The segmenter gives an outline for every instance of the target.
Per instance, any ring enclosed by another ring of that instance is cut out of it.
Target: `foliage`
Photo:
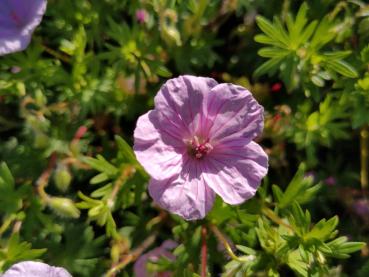
[[[30,45],[25,51],[0,58],[0,236],[0,272],[4,271],[17,261],[39,259],[54,265],[63,266],[75,276],[133,276],[133,262],[148,250],[169,239],[179,243],[173,251],[176,260],[163,258],[147,263],[150,271],[171,271],[176,276],[200,276],[203,263],[200,253],[205,241],[207,250],[206,265],[208,276],[347,276],[366,276],[369,271],[368,257],[368,209],[356,205],[368,195],[369,53],[369,6],[363,1],[264,1],[156,0],[152,1],[102,0],[49,0],[47,12]],[[203,221],[188,222],[159,208],[148,195],[147,184],[149,177],[138,163],[132,150],[132,136],[137,118],[151,108],[156,91],[168,78],[182,74],[209,76],[223,82],[231,82],[247,87],[265,108],[265,127],[263,137],[257,138],[268,154],[270,163],[269,173],[256,197],[238,206],[230,206],[217,199],[212,210]],[[147,16],[140,22],[136,15],[137,10],[145,10]]]

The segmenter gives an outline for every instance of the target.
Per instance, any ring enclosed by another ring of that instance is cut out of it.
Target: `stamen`
[[[196,136],[195,135],[191,141],[190,139],[189,148],[189,154],[197,159],[201,159],[213,149],[212,145],[209,143],[209,139],[204,140]]]

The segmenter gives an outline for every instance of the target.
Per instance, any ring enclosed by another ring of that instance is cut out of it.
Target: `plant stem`
[[[369,135],[368,126],[365,126],[361,129],[360,134],[360,147],[361,165],[361,169],[360,178],[362,190],[368,188],[368,152],[369,154],[368,147],[368,139]]]
[[[211,223],[210,228],[215,235],[216,237],[223,245],[228,254],[232,259],[242,262],[242,260],[238,257],[236,256],[232,250],[230,245],[229,244],[227,240],[217,227],[216,225],[212,224]]]
[[[45,45],[42,45],[45,51],[54,57],[66,63],[70,64],[71,62],[71,58],[52,49]]]
[[[41,176],[37,179],[36,183],[37,187],[37,190],[42,200],[44,200],[46,203],[49,198],[49,197],[45,191],[46,190],[44,190],[48,183],[53,169],[55,167],[56,161],[56,157],[57,159],[56,153],[53,153],[50,157],[48,165],[46,169],[42,172]]]
[[[203,224],[201,232],[202,239],[201,254],[201,277],[206,277],[207,275],[207,245],[206,241],[207,237],[207,230],[205,226]]]
[[[270,209],[266,207],[263,207],[262,209],[262,213],[275,223],[279,225],[281,225],[287,228],[293,232],[294,232],[294,229],[290,225],[286,223],[279,217]]]
[[[106,277],[112,277],[130,263],[135,261],[145,250],[153,244],[156,238],[157,234],[153,234],[146,238],[140,246],[135,249],[129,254],[125,255],[121,261],[110,269],[105,276]]]
[[[0,228],[0,238],[6,230],[7,230],[14,220],[16,220],[16,216],[17,215],[13,214],[11,215],[3,221],[3,223]]]

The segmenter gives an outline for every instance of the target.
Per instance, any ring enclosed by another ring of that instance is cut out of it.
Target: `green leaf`
[[[272,190],[274,198],[276,202],[280,202],[280,201],[283,197],[283,193],[281,189],[276,185],[273,184],[272,186]]]
[[[297,201],[299,203],[305,202],[305,201],[310,199],[317,191],[319,187],[315,187],[315,188],[307,192],[308,189],[313,187],[313,179],[305,176],[305,165],[301,164],[299,167],[297,172],[291,181],[279,202],[278,207],[282,209],[285,208],[293,203],[293,201]]]
[[[325,83],[323,79],[320,77],[316,75],[312,76],[311,79],[312,83],[319,87],[324,87]]]
[[[304,239],[307,240],[314,238],[314,239],[318,239],[324,241],[328,239],[334,235],[335,233],[335,229],[338,224],[339,221],[338,216],[334,216],[328,220],[324,219],[320,220],[317,224],[316,223],[309,233],[304,236]]]
[[[0,178],[2,178],[7,186],[10,188],[13,188],[14,186],[14,179],[8,167],[5,162],[2,162],[0,166]]]
[[[258,52],[259,55],[263,57],[271,58],[278,57],[283,57],[289,54],[290,52],[291,51],[280,49],[281,48],[271,47],[267,47],[260,49]]]
[[[254,37],[254,40],[259,43],[271,45],[278,47],[282,49],[286,46],[278,41],[276,41],[267,36],[263,34],[259,34]]]
[[[124,158],[127,162],[132,163],[137,163],[135,156],[131,147],[123,138],[117,135],[116,134],[115,139],[116,143],[118,147],[119,153],[123,159]]]
[[[271,73],[276,70],[283,58],[279,58],[279,57],[277,58],[273,58],[267,61],[257,68],[253,75],[256,77],[258,77],[266,73],[272,74]]]
[[[157,74],[162,77],[166,78],[170,78],[172,75],[172,73],[164,66],[162,65],[158,67],[156,71]]]
[[[267,19],[261,16],[257,16],[256,19],[257,24],[262,31],[268,36],[272,39],[277,42],[279,42],[285,47],[283,48],[288,48],[288,44],[287,44],[285,35]]]
[[[107,161],[103,156],[99,155],[97,155],[97,158],[86,157],[84,158],[84,162],[86,163],[96,170],[103,172],[110,176],[114,176],[118,171],[118,169]]]
[[[336,51],[334,52],[329,52],[323,53],[323,55],[326,60],[340,60],[345,58],[351,54],[351,51]]]
[[[251,255],[255,255],[256,253],[257,252],[253,249],[242,245],[236,245],[236,248],[246,254]]]
[[[350,65],[344,61],[340,60],[327,60],[325,65],[326,65],[327,68],[332,70],[346,77],[353,78],[359,77],[358,76],[358,74],[356,70]]]
[[[350,256],[348,254],[361,250],[365,245],[365,243],[361,242],[347,242],[347,237],[343,236],[340,237],[326,244],[331,249],[331,253],[327,253],[328,257],[329,256],[342,259],[347,258]]]
[[[304,44],[308,42],[309,38],[310,39],[314,32],[318,23],[318,21],[314,20],[308,25],[302,33],[302,34],[297,37],[296,40],[298,45]]]
[[[101,173],[95,176],[90,180],[90,184],[97,184],[107,181],[109,178],[109,176],[104,172]]]
[[[300,33],[303,29],[307,22],[307,14],[308,6],[306,2],[304,2],[300,7],[298,12],[296,16],[295,23],[295,29],[297,33]]]

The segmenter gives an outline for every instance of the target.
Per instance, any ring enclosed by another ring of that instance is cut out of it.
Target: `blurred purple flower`
[[[0,56],[3,55],[24,50],[30,42],[33,31],[39,25],[46,10],[47,0],[0,0]]]
[[[136,20],[140,23],[141,23],[141,24],[146,22],[148,17],[148,14],[146,10],[144,9],[139,9],[138,11],[137,9],[135,16],[136,16]]]
[[[355,201],[352,206],[352,207],[356,214],[360,215],[358,216],[367,217],[369,214],[369,200],[365,199],[357,199],[359,200],[355,200]]]
[[[18,66],[14,66],[12,67],[11,67],[10,71],[12,72],[10,73],[16,74],[20,72],[21,72],[22,68]]]
[[[148,272],[147,267],[147,263],[151,261],[151,262],[155,262],[157,261],[162,257],[164,257],[172,261],[174,261],[176,257],[172,254],[170,250],[175,249],[173,248],[177,247],[177,243],[171,240],[166,240],[161,246],[154,249],[139,257],[135,264],[134,265],[134,272],[136,277],[169,277],[173,275],[169,272],[164,272],[152,273]]]
[[[315,183],[316,179],[316,173],[313,171],[309,171],[305,173],[304,176],[306,178],[311,178]]]
[[[325,179],[325,183],[329,186],[334,186],[336,184],[336,180],[333,176],[329,176],[329,177]]]
[[[4,273],[1,277],[72,277],[72,275],[67,271],[63,268],[50,266],[47,264],[39,262],[27,261],[15,264]]]
[[[231,84],[218,84],[214,79],[190,76],[180,76],[165,83],[155,97],[155,109],[150,111],[139,118],[134,135],[135,141],[134,150],[138,160],[150,175],[149,193],[158,204],[171,212],[179,215],[188,220],[203,219],[212,207],[216,193],[220,195],[226,203],[234,205],[239,204],[254,196],[262,178],[266,175],[268,166],[268,157],[260,146],[252,140],[262,132],[263,126],[263,107],[259,105],[250,92],[242,87]]]

